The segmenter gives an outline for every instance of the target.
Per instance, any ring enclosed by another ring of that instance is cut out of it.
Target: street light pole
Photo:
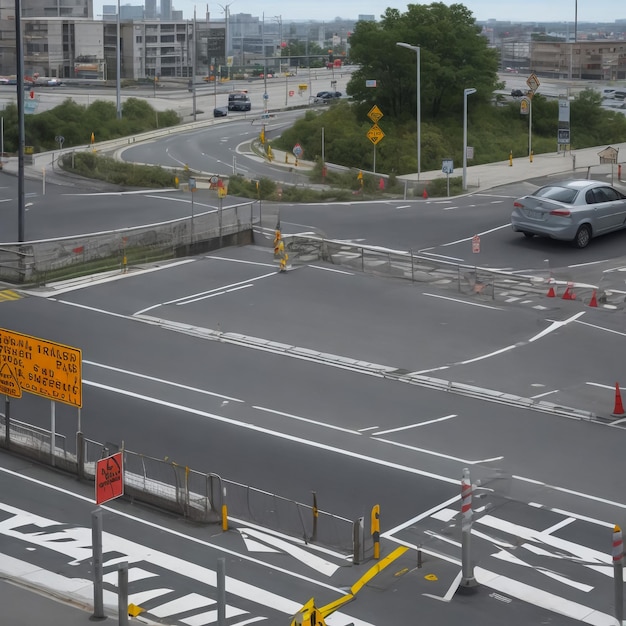
[[[477,90],[474,88],[468,88],[464,90],[464,105],[463,128],[463,172],[462,183],[463,191],[467,191],[467,116],[468,118],[467,109],[467,99],[468,95],[474,94]]]
[[[417,181],[420,182],[421,166],[421,57],[421,47],[402,42],[397,42],[396,45],[402,47],[412,50],[416,52],[416,95],[417,101],[416,106],[417,142]]]
[[[121,79],[120,75],[121,71],[121,65],[120,24],[120,0],[117,0],[117,13],[116,36],[116,94],[117,118],[121,119],[122,115],[121,102]]]

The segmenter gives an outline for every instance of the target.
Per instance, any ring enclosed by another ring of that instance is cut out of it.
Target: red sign
[[[96,494],[96,503],[98,505],[123,495],[124,490],[123,485],[124,481],[123,476],[123,463],[122,454],[121,452],[97,461],[96,468],[95,486]]]
[[[480,253],[480,237],[476,234],[472,239],[472,252],[475,253]]]

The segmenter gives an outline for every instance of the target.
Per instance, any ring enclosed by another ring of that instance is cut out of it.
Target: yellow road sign
[[[534,93],[538,88],[540,85],[539,79],[533,72],[527,80],[526,83],[531,91]]]
[[[375,145],[383,139],[385,135],[384,133],[376,123],[368,130],[367,135],[368,139]]]
[[[60,402],[78,407],[82,407],[82,350],[0,328],[0,392],[13,397],[21,397],[22,391],[42,396]]]
[[[383,114],[381,110],[375,105],[370,109],[370,110],[367,115],[372,121],[375,125],[383,116]]]

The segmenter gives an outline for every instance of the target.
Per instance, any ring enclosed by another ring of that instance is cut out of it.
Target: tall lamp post
[[[474,94],[477,90],[474,88],[468,88],[464,90],[464,106],[463,129],[463,169],[462,186],[464,191],[467,190],[467,120],[468,116],[467,111],[467,99],[468,95]]]
[[[416,96],[417,100],[416,113],[417,135],[417,180],[419,183],[421,171],[421,76],[420,74],[421,70],[420,47],[401,42],[397,42],[396,45],[400,47],[406,48],[416,52]]]
[[[120,30],[120,0],[118,0],[117,5],[116,43],[116,96],[117,118],[121,119],[122,115],[121,100],[121,44],[120,39],[121,35]]]

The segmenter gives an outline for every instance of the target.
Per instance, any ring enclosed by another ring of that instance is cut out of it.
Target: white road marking
[[[240,263],[248,265],[253,265],[267,267],[275,267],[275,265],[271,263],[265,263],[253,261],[237,259],[233,259],[217,256],[207,255],[202,258],[224,261],[236,263]]]
[[[571,322],[578,320],[586,312],[582,311],[563,321],[555,321],[547,328],[528,340],[529,344],[543,337],[552,332],[565,326]]]
[[[195,610],[216,604],[216,601],[196,593],[190,593],[184,596],[150,609],[150,613],[160,618],[166,617],[187,611]],[[140,607],[142,603],[132,602]]]
[[[443,508],[435,512],[430,516],[434,519],[441,521],[446,522],[446,523],[453,519],[456,515],[460,513],[460,510],[453,509],[447,508]]]
[[[503,309],[500,307],[492,306],[478,303],[455,298],[453,298],[436,294],[428,293],[423,292],[422,295],[436,298],[458,303],[473,306],[495,310],[501,311]]]
[[[308,267],[315,269],[342,274],[351,275],[355,275],[353,274],[355,273],[351,272],[324,267],[313,265],[308,265]]]
[[[368,427],[359,429],[357,430],[361,433],[366,432],[372,430],[376,430],[380,427],[378,426],[370,426],[372,427]]]
[[[595,587],[584,584],[565,577],[553,571],[542,568],[536,568],[523,560],[507,551],[501,551],[490,555],[494,558],[498,559],[520,566],[529,568],[555,580],[584,592],[590,592]],[[554,556],[550,553],[524,543],[523,547],[534,553],[546,556]]]
[[[424,593],[422,594],[423,596],[442,601],[447,603],[451,601],[453,597],[457,590],[462,578],[463,573],[462,571],[458,573],[445,595],[441,597],[430,594]]]
[[[510,228],[510,223],[508,223],[491,229],[477,233],[475,233],[479,236],[483,236],[506,228]],[[470,236],[462,239],[447,243],[441,244],[442,247],[450,246],[458,244],[470,242],[474,236]],[[464,208],[469,208],[468,206]]]
[[[378,436],[409,429],[423,426],[447,420],[458,416],[455,414],[449,415],[422,422],[412,424],[392,429],[382,431],[372,434],[372,436]]]
[[[73,562],[90,562],[92,557],[90,528],[68,525],[1,503],[0,509],[13,515],[0,521],[0,535],[5,535],[23,542],[51,550],[67,557]],[[210,587],[217,587],[217,573],[213,570],[107,532],[102,532],[103,555],[109,553],[126,555],[130,571],[134,563],[149,564],[205,584]],[[226,575],[227,593],[292,616],[301,608],[302,604],[264,589]],[[160,588],[148,590],[130,596],[129,600],[136,604],[159,595],[153,595],[157,591],[170,593],[171,589]],[[180,534],[182,537],[224,553],[236,553],[212,544]],[[345,619],[340,623],[349,624],[352,619],[355,626],[373,626],[364,621],[340,614]],[[342,596],[345,591],[322,583],[316,582]],[[155,528],[160,526],[133,518],[137,521]],[[267,563],[256,561],[265,567],[280,570]],[[174,531],[161,527],[167,534],[180,535]],[[314,581],[293,573],[288,574],[304,580]],[[5,561],[4,555],[0,555],[0,571]],[[102,508],[119,515],[120,513],[102,505]],[[82,500],[88,499],[69,492],[65,492]],[[13,472],[0,468],[7,473],[27,478]],[[46,533],[41,530],[47,528],[55,532]],[[37,480],[33,482],[52,487]],[[15,571],[9,571],[10,575],[15,576]],[[29,565],[31,571],[36,566]]]
[[[441,458],[457,461],[464,464],[471,465],[485,463],[503,459],[505,457],[501,456],[488,459],[470,460],[464,459],[450,455],[409,445],[404,443],[391,440],[375,438],[375,440],[406,449]]]
[[[507,577],[498,575],[481,567],[475,567],[474,574],[478,582],[508,596],[533,604],[541,608],[549,610],[593,626],[615,626],[615,619],[612,615],[606,614],[583,605],[566,599]]]
[[[156,308],[173,304],[184,303],[188,301],[196,301],[204,297],[208,297],[215,292],[222,291],[250,283],[254,281],[276,276],[277,272],[275,271],[270,273],[235,283],[210,290],[189,295],[179,298],[150,306],[134,313],[133,316],[139,316]]]
[[[262,542],[287,554],[316,571],[320,572],[329,577],[333,575],[342,565],[332,563],[326,559],[318,556],[289,542],[269,534],[248,527],[240,529],[240,532],[253,537]]]
[[[248,284],[241,285],[233,288],[215,292],[208,295],[202,296],[194,299],[190,299],[183,302],[179,302],[174,306],[183,306],[207,299],[223,295],[237,291],[254,286],[248,283]]]
[[[102,364],[88,360],[83,360],[82,363],[87,365],[121,373],[128,376],[132,376],[158,383],[161,385],[168,385],[172,387],[178,388],[230,401],[242,403],[246,401],[240,399],[194,387],[147,375],[120,368]]]
[[[547,534],[551,534],[577,520],[573,517],[569,517],[564,519],[550,527],[542,531]]]
[[[352,434],[360,435],[361,433],[352,429],[343,428],[330,423],[326,423],[311,419],[264,407],[253,405],[252,408],[262,411],[275,414],[295,420],[313,424],[319,426]]]
[[[197,415],[250,430],[308,446],[340,454],[348,457],[366,461],[370,463],[404,471],[426,477],[431,477],[452,484],[459,484],[460,480],[447,478],[433,473],[365,455],[285,433],[275,431],[237,420],[178,404],[115,387],[83,379],[83,384],[166,407]]]
[[[436,257],[452,261],[463,262],[463,259],[456,257],[448,256],[439,254],[432,252],[427,251],[429,250],[421,250],[417,252],[419,253],[417,254],[426,254],[430,256]]]
[[[515,345],[510,345],[495,351],[474,358],[459,362],[458,364],[463,365],[472,363],[492,357],[492,356],[496,356],[512,350],[518,346]]]

